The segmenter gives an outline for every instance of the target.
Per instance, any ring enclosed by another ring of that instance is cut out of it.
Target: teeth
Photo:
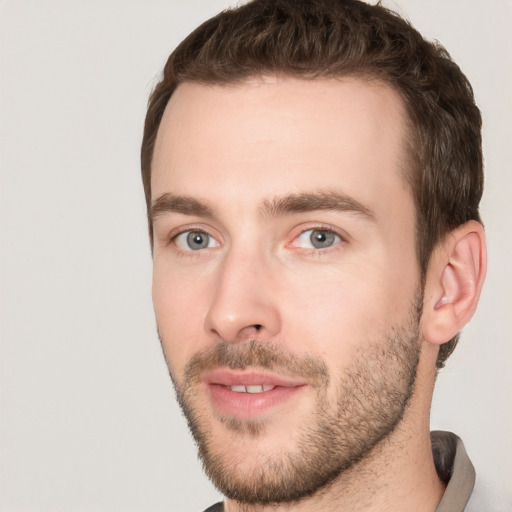
[[[261,385],[252,385],[246,387],[248,393],[259,393],[263,392],[263,386]]]
[[[239,385],[228,386],[233,392],[246,393],[260,393],[264,392],[269,391],[276,387],[272,385],[251,385],[247,386]]]

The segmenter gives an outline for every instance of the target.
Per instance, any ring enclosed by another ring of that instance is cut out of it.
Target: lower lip
[[[259,393],[235,392],[225,386],[217,384],[208,384],[210,395],[216,409],[225,414],[244,419],[255,418],[275,407],[290,400],[306,386],[299,386],[287,387],[277,386],[271,390]]]

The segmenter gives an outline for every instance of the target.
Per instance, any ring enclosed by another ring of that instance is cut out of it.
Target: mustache
[[[319,386],[326,386],[329,381],[329,375],[325,364],[319,357],[309,354],[298,356],[291,354],[281,347],[275,344],[253,340],[249,340],[241,343],[229,343],[223,341],[195,354],[187,364],[184,373],[184,382],[190,384],[199,381],[202,373],[221,367],[225,367],[235,370],[242,370],[247,368],[256,367],[291,376],[304,378],[313,385]]]

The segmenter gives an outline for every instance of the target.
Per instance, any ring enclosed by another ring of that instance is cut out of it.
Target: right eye
[[[219,242],[207,233],[203,231],[187,231],[182,233],[175,237],[174,241],[177,246],[181,249],[185,251],[196,251],[200,250],[219,246]]]

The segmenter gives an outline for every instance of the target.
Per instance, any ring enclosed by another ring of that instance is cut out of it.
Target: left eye
[[[341,238],[336,234],[334,232],[327,229],[311,229],[301,233],[297,238],[298,242],[297,245],[302,248],[308,248],[321,249],[328,248],[342,241]]]
[[[188,231],[180,234],[175,238],[175,242],[178,247],[183,250],[188,251],[195,251],[209,248],[216,247],[220,244],[214,238],[207,233],[202,231]]]

